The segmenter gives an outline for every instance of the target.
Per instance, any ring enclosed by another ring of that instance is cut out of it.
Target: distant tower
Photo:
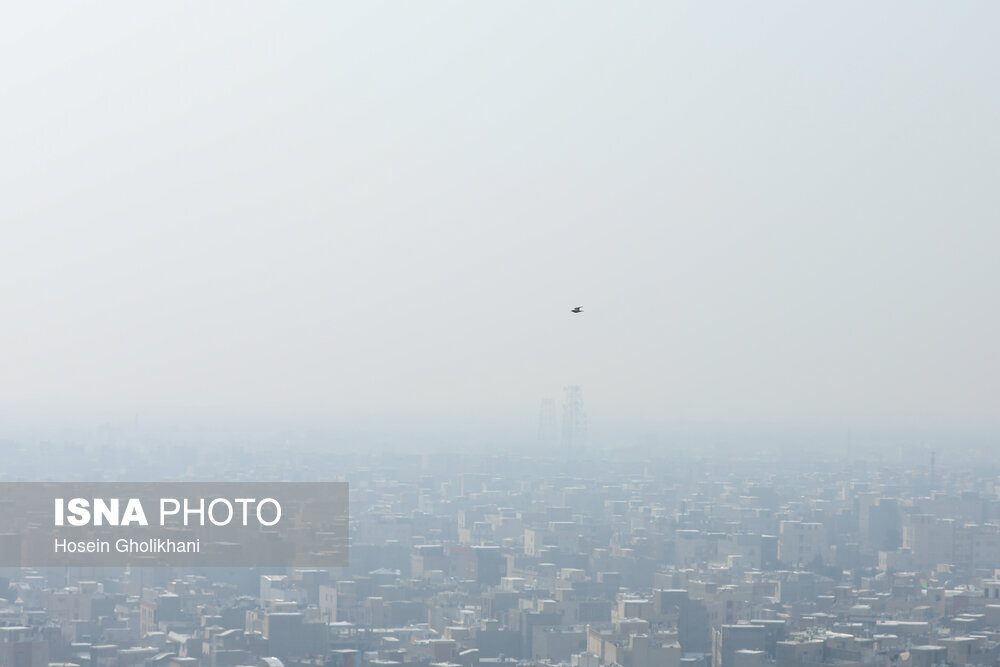
[[[564,399],[562,415],[561,445],[564,450],[575,449],[581,449],[585,447],[587,438],[587,427],[586,414],[584,410],[581,387],[576,385],[564,387]]]
[[[930,454],[930,482],[931,490],[934,490],[935,480],[935,452],[932,450]]]
[[[539,417],[538,436],[538,444],[542,447],[550,447],[556,444],[556,433],[557,435],[555,401],[551,398],[542,399]]]

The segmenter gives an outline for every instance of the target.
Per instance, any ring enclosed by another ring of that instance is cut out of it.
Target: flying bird
[[[579,313],[583,312],[582,306],[577,306],[570,311],[573,313]]]

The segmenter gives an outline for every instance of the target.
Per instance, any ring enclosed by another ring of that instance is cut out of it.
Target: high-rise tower
[[[586,446],[587,434],[587,425],[586,414],[584,410],[581,387],[577,385],[564,386],[564,400],[562,414],[561,447],[566,450],[573,449],[581,449]]]

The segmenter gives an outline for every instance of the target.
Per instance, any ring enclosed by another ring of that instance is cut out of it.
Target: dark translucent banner
[[[0,566],[137,566],[336,567],[348,564],[348,483],[207,483],[185,483],[0,483]]]

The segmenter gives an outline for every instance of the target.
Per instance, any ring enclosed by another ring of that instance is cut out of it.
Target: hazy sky
[[[1000,260],[1000,4],[993,2],[853,2],[633,3],[531,2],[270,3],[16,3],[0,19],[0,152],[0,405],[8,419],[20,410],[292,410],[535,419],[539,400],[579,382],[593,419],[840,422],[912,420],[997,427]]]

